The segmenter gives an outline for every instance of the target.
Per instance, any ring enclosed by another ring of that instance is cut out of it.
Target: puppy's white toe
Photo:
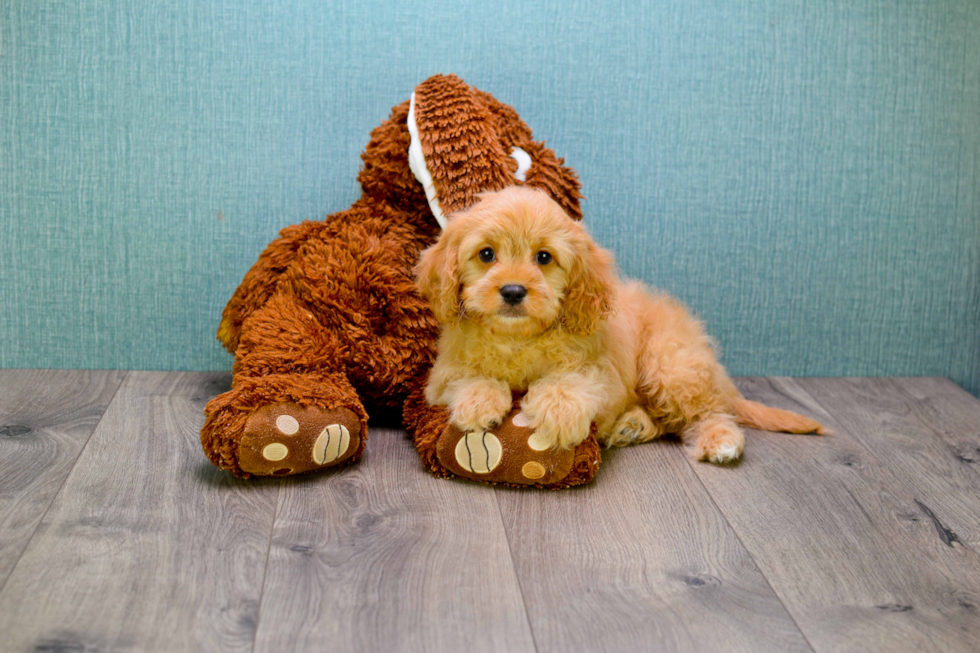
[[[717,464],[728,464],[738,459],[741,455],[744,448],[744,436],[742,432],[729,416],[711,416],[695,424],[690,429],[694,432],[686,434],[686,439],[692,435],[696,438],[694,442],[693,453],[697,459]]]
[[[708,460],[713,463],[720,464],[730,463],[739,458],[740,452],[737,446],[733,444],[727,444],[718,447],[716,450],[708,453]]]

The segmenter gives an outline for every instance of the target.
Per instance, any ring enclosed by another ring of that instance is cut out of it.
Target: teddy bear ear
[[[579,221],[583,218],[580,203],[583,198],[577,173],[541,141],[535,141],[530,128],[520,117],[514,108],[501,102],[488,93],[473,88],[475,94],[483,99],[495,119],[501,142],[514,161],[510,165],[518,184],[535,187],[549,194],[573,220]]]
[[[582,219],[580,185],[575,173],[542,142],[534,141],[530,129],[513,108],[499,101],[490,94],[471,87],[455,75],[435,75],[417,86],[410,101],[407,122],[410,139],[408,155],[410,169],[424,189],[430,209],[441,227],[445,228],[447,216],[473,205],[479,193],[498,190],[511,185],[528,185],[544,190],[575,220]]]
[[[434,215],[444,228],[446,216],[466,208],[475,202],[479,193],[498,190],[518,182],[514,172],[521,167],[501,138],[497,117],[488,105],[485,95],[473,89],[454,75],[436,75],[417,86],[411,98],[407,125],[412,139],[409,149],[409,164],[415,176],[425,189],[427,199]]]

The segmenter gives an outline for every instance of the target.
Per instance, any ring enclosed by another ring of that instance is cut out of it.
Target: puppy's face
[[[458,259],[462,310],[469,319],[489,327],[494,333],[530,335],[543,331],[560,319],[561,304],[568,282],[567,265],[572,254],[569,234],[559,227],[559,219],[568,220],[565,216],[537,216],[531,207],[518,204],[500,206],[482,220],[471,219],[470,230],[460,244]]]
[[[416,272],[420,290],[429,300],[437,317],[443,324],[466,318],[498,334],[532,336],[560,324],[572,332],[586,334],[595,331],[600,319],[608,312],[612,279],[611,257],[595,245],[580,226],[569,218],[558,205],[543,192],[519,187],[511,187],[500,192],[483,194],[475,207],[453,216],[438,243],[423,254]]]

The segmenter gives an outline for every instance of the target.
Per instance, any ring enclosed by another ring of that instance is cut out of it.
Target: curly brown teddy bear
[[[435,475],[464,477],[484,481],[557,488],[583,483],[593,478],[599,463],[599,448],[593,437],[572,451],[535,451],[527,446],[530,430],[509,417],[502,426],[487,433],[461,433],[449,424],[445,407],[426,405],[422,390],[434,357],[439,328],[425,300],[417,293],[412,272],[422,250],[435,242],[447,217],[473,203],[478,193],[521,183],[544,190],[575,219],[581,219],[578,177],[541,142],[532,141],[532,132],[511,107],[449,75],[427,79],[372,132],[358,177],[363,194],[348,210],[286,228],[262,253],[225,308],[217,337],[235,357],[232,388],[207,404],[201,438],[205,453],[214,464],[238,476],[287,475],[352,463],[359,459],[367,441],[369,417],[403,409],[403,418],[424,463]]]

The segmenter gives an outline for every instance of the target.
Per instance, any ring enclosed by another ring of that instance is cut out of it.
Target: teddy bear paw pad
[[[574,451],[554,448],[551,441],[536,435],[525,415],[517,408],[508,415],[500,426],[485,432],[475,431],[464,433],[450,423],[437,442],[437,456],[442,465],[457,476],[481,481],[509,483],[515,485],[545,485],[558,483],[570,473],[574,458]]]
[[[305,407],[294,403],[280,403],[261,407],[248,420],[239,450],[240,466],[245,471],[258,476],[297,474],[338,464],[353,455],[360,443],[360,422],[353,412],[343,408],[330,410],[309,406]]]
[[[490,432],[469,432],[459,439],[455,448],[455,456],[458,464],[467,471],[479,474],[491,473],[501,462],[502,448],[499,439]]]

